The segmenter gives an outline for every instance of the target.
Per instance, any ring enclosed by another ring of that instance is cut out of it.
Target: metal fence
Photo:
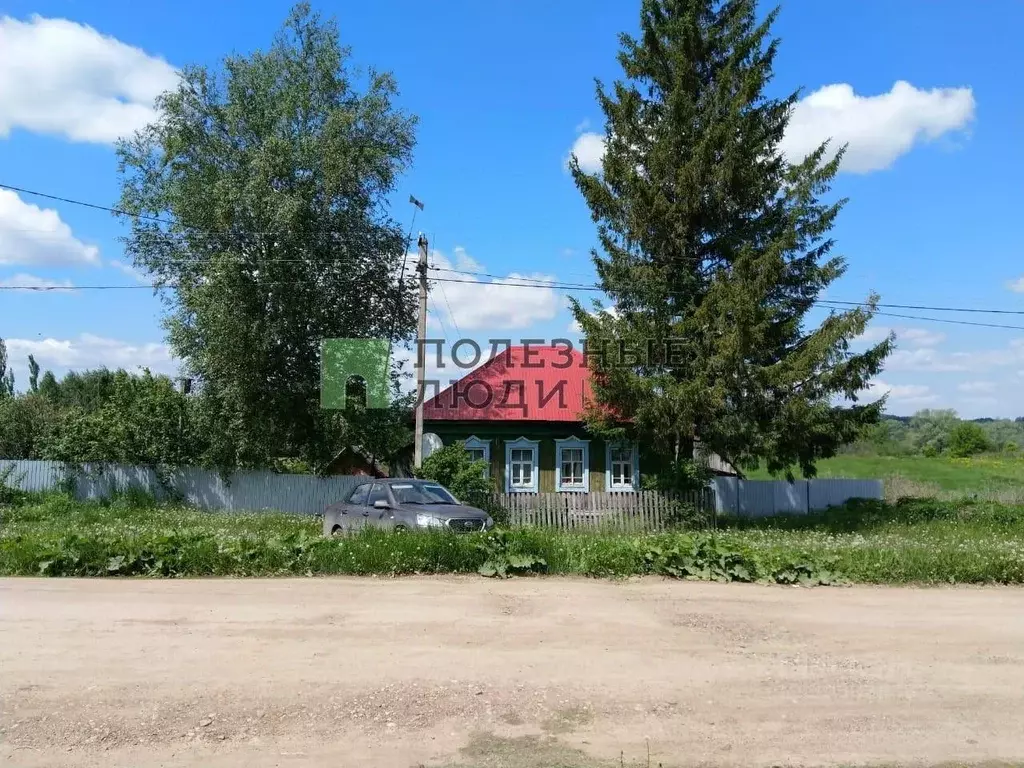
[[[725,477],[713,480],[708,490],[682,494],[650,492],[499,494],[493,499],[508,511],[510,524],[572,528],[608,526],[628,530],[657,530],[686,517],[683,522],[699,522],[702,512],[722,516],[756,517],[783,514],[801,514],[840,505],[853,498],[882,499],[883,489],[881,480],[826,479],[805,481],[754,481]],[[335,476],[323,478],[309,475],[278,474],[266,471],[239,471],[226,480],[216,471],[190,468],[159,474],[151,468],[116,465],[85,465],[72,472],[61,462],[0,460],[0,474],[13,465],[8,483],[30,491],[52,490],[68,482],[76,498],[85,500],[106,498],[134,487],[162,499],[173,496],[201,509],[236,511],[272,510],[318,515],[330,504],[340,500],[357,484],[368,480],[362,476]]]
[[[798,480],[791,483],[783,480],[775,481],[742,480],[734,477],[720,477],[712,480],[717,514],[741,517],[759,517],[783,514],[804,514],[840,505],[852,499],[883,499],[883,484],[882,480],[830,479]]]
[[[107,498],[117,492],[135,488],[161,498],[176,497],[191,505],[204,509],[230,511],[254,511],[271,510],[294,513],[321,514],[326,506],[342,499],[355,485],[368,479],[361,476],[333,476],[324,478],[308,475],[279,474],[266,471],[238,471],[227,481],[216,471],[193,468],[178,469],[159,474],[151,468],[108,464],[83,465],[72,472],[61,462],[0,460],[0,473],[10,464],[14,467],[8,482],[28,491],[42,491],[56,489],[66,482],[73,485],[74,497],[84,500]]]

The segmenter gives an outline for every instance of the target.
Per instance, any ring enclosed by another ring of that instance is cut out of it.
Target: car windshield
[[[456,504],[454,497],[444,488],[437,484],[411,484],[392,484],[391,489],[397,502],[401,504]]]

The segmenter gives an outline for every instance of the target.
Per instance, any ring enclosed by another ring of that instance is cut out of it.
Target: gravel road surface
[[[0,766],[149,766],[223,768],[258,766],[512,766],[516,768],[640,765],[650,766],[973,762],[1024,759],[1024,589],[777,588],[668,582],[656,579],[619,582],[553,579],[408,578],[402,579],[165,580],[0,580]]]

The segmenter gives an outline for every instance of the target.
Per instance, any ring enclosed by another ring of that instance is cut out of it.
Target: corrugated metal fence
[[[883,484],[881,480],[835,479],[796,480],[792,483],[783,480],[772,481],[741,480],[734,477],[720,477],[712,480],[717,514],[744,517],[758,517],[785,514],[804,514],[840,505],[852,499],[883,499]]]
[[[215,471],[191,468],[170,471],[162,477],[149,468],[114,465],[83,465],[80,472],[74,473],[75,497],[84,500],[109,497],[115,491],[137,488],[163,498],[174,495],[199,508],[230,511],[250,511],[273,510],[295,513],[320,514],[327,505],[340,500],[360,481],[364,482],[369,478],[356,476],[335,476],[323,478],[307,475],[278,474],[265,471],[242,471],[234,473],[228,483]],[[0,473],[9,465],[14,464],[13,473],[8,482],[30,491],[43,491],[58,488],[68,475],[63,463],[42,461],[0,461]]]
[[[883,492],[881,480],[824,479],[807,481],[749,481],[729,477],[713,479],[709,493],[673,495],[654,492],[571,494],[499,494],[494,498],[509,511],[512,524],[575,527],[603,525],[640,530],[658,529],[676,520],[681,511],[680,502],[686,502],[692,510],[715,510],[719,516],[759,517],[780,514],[801,514],[841,504],[853,498],[882,499]],[[325,478],[258,471],[236,472],[227,483],[216,471],[191,468],[171,471],[162,476],[149,468],[114,465],[86,465],[73,474],[76,499],[99,499],[129,488],[138,488],[164,499],[172,494],[199,508],[232,511],[274,510],[319,515],[327,505],[340,500],[358,483],[368,479],[360,476],[334,476]],[[61,462],[0,460],[0,474],[9,466],[15,467],[7,482],[30,492],[57,489],[69,475]]]

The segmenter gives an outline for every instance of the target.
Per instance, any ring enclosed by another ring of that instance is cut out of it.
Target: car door
[[[387,486],[383,483],[374,483],[371,488],[367,499],[366,512],[364,519],[366,527],[389,528],[393,526],[393,511],[391,507],[393,503]],[[377,508],[373,505],[379,500],[383,500],[388,504],[388,508]]]
[[[354,532],[359,530],[365,526],[367,506],[367,501],[371,487],[371,483],[364,483],[357,486],[343,505],[338,523],[344,531]]]

